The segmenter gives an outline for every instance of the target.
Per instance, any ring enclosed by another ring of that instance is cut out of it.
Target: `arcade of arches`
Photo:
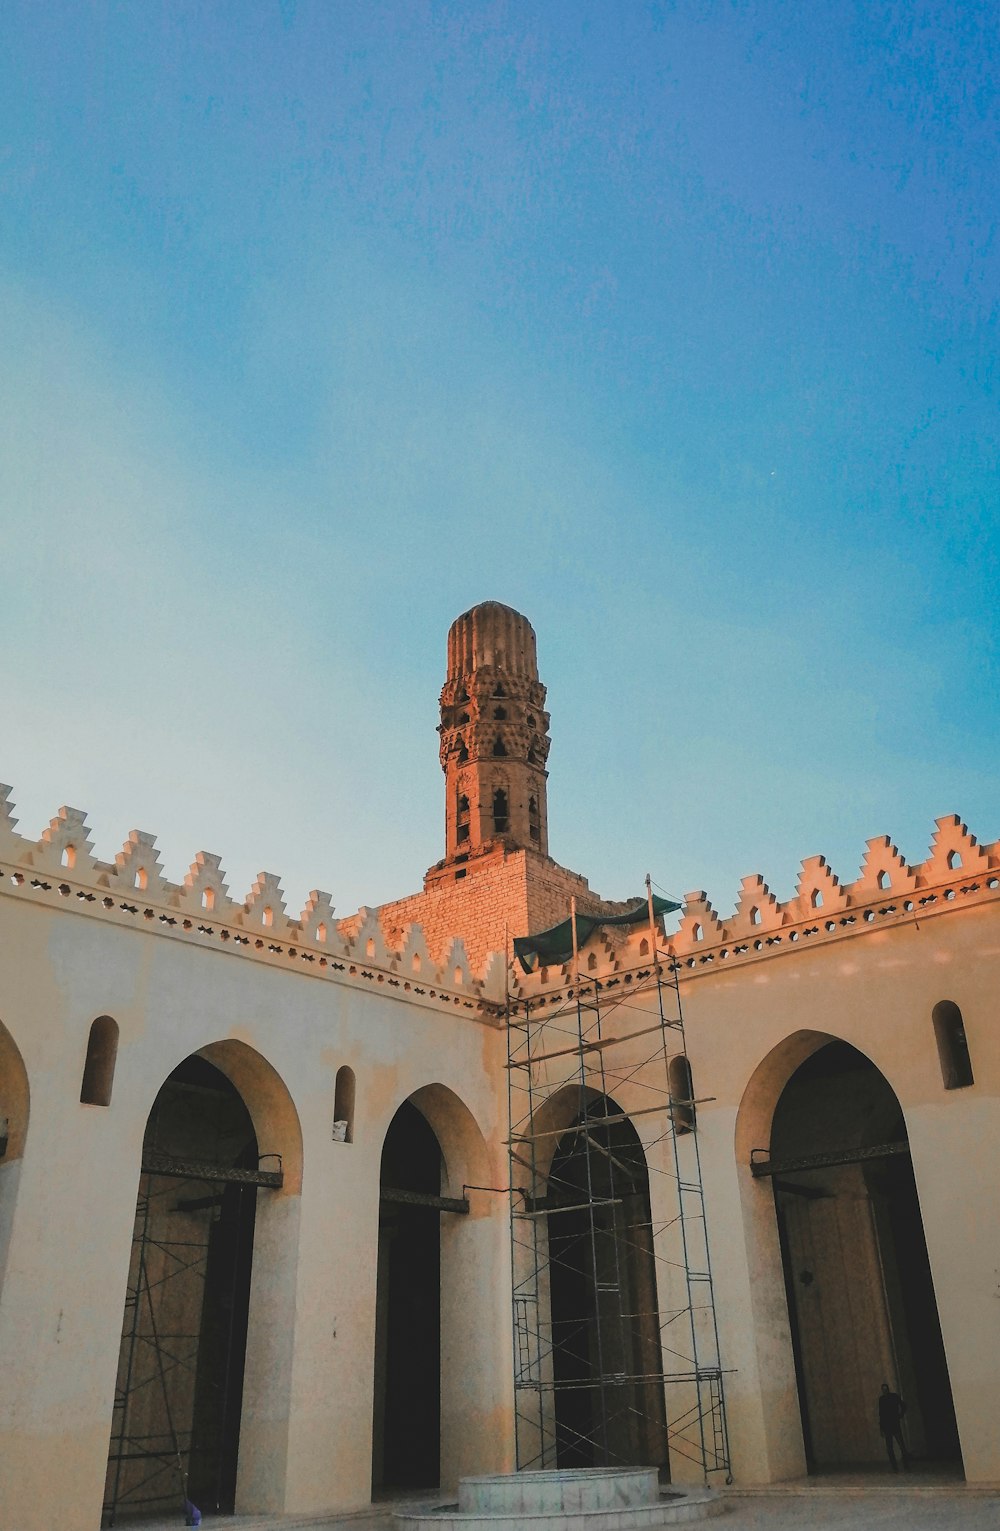
[[[793,1071],[778,1099],[771,1128],[771,1174],[806,1458],[812,1468],[882,1461],[873,1403],[883,1379],[907,1398],[909,1447],[916,1457],[951,1461],[959,1456],[954,1410],[902,1110],[876,1065],[847,1043],[828,1040]],[[211,1171],[258,1167],[258,1143],[247,1107],[229,1078],[205,1058],[192,1055],[174,1070],[158,1094],[148,1120],[143,1154],[201,1167],[186,1177],[145,1170],[140,1184],[105,1498],[112,1517],[136,1508],[163,1509],[176,1501],[176,1453],[182,1456],[186,1494],[205,1508],[234,1509],[257,1187],[212,1179]],[[612,1099],[589,1100],[557,1141],[547,1175],[548,1220],[559,1464],[584,1467],[594,1461],[593,1388],[597,1372],[656,1376],[661,1366],[647,1168],[634,1127]],[[430,1488],[439,1482],[441,1431],[441,1233],[442,1151],[434,1129],[416,1105],[406,1100],[390,1122],[382,1148],[377,1290],[372,1475],[374,1488]],[[638,1387],[609,1417],[607,1452],[614,1461],[667,1465],[662,1388]],[[580,1203],[592,1198],[605,1204],[592,1227]],[[9,1058],[4,1078],[10,1098],[17,1074]],[[625,1258],[625,1269],[604,1269],[612,1254]],[[832,1161],[819,1167],[800,1166],[818,1154]]]

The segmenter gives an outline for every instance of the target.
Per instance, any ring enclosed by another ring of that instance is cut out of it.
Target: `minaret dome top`
[[[483,666],[503,671],[510,676],[534,681],[538,679],[535,633],[528,619],[512,608],[495,601],[486,601],[473,607],[454,621],[448,633],[448,679],[471,675]]]

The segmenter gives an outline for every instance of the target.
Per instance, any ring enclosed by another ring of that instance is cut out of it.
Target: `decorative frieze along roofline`
[[[278,876],[262,871],[242,904],[231,900],[218,855],[199,851],[181,885],[166,880],[153,834],[132,830],[112,863],[96,858],[84,812],[63,806],[36,842],[18,833],[7,786],[0,784],[0,895],[73,912],[125,927],[263,962],[307,976],[384,989],[388,994],[441,1011],[459,1010],[478,1020],[496,1024],[504,993],[504,964],[490,957],[482,974],[473,973],[463,941],[456,936],[439,964],[433,963],[420,925],[404,925],[397,947],[387,944],[376,910],[363,908],[354,916],[338,922],[329,894],[313,889],[298,919],[290,918]]]
[[[461,937],[454,937],[436,963],[420,924],[406,923],[388,940],[377,909],[363,907],[353,915],[338,921],[329,893],[313,889],[298,919],[290,918],[278,876],[262,871],[242,904],[231,899],[218,856],[199,851],[181,885],[165,879],[154,835],[132,830],[112,863],[96,858],[84,812],[63,806],[35,842],[18,833],[8,786],[0,785],[0,894],[74,911],[107,922],[238,955],[309,976],[373,987],[437,1010],[459,1008],[478,1020],[498,1024],[506,992],[554,1004],[561,997],[553,991],[575,981],[567,966],[525,974],[494,952],[475,973]],[[678,929],[658,939],[657,952],[683,980],[948,912],[1000,895],[1000,841],[982,846],[956,814],[938,819],[927,859],[910,867],[887,835],[868,840],[857,880],[843,885],[821,855],[803,860],[794,897],[780,903],[759,874],[743,878],[734,914],[723,920],[700,889],[686,895]],[[630,929],[607,929],[595,934],[585,951],[585,974],[605,984],[640,980],[651,961],[649,933],[642,924]]]
[[[743,878],[734,915],[721,919],[702,890],[686,893],[678,929],[659,938],[657,951],[682,981],[750,962],[786,955],[830,941],[847,939],[996,899],[1000,894],[1000,841],[982,846],[956,814],[938,819],[927,859],[910,867],[887,836],[868,840],[858,879],[842,885],[822,855],[803,861],[794,897],[780,903],[759,874]],[[581,956],[581,976],[614,985],[641,980],[650,965],[649,930],[641,924],[627,929],[608,928],[594,934]],[[519,997],[558,1004],[574,981],[569,965],[524,974],[517,965],[511,967],[510,987]]]

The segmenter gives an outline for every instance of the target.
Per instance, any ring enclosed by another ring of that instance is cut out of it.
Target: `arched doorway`
[[[277,1158],[261,1160],[256,1132],[245,1101],[229,1077],[204,1056],[193,1054],[176,1067],[158,1092],[147,1120],[122,1330],[105,1495],[105,1523],[112,1526],[123,1514],[176,1514],[186,1498],[204,1511],[233,1512],[235,1503],[257,1193],[261,1185],[273,1192],[283,1183]]]
[[[548,1252],[557,1465],[563,1468],[618,1464],[667,1466],[667,1440],[648,1175],[645,1153],[635,1128],[611,1098],[593,1094],[558,1139],[547,1176],[545,1200]]]
[[[20,1052],[6,1028],[0,1022],[0,1291],[2,1288],[28,1123],[29,1105],[29,1090],[26,1070]]]
[[[441,1232],[442,1152],[436,1136],[423,1113],[409,1100],[398,1108],[387,1130],[381,1158],[377,1288],[373,1441],[373,1489],[436,1487],[439,1483],[441,1446]]]
[[[885,1466],[885,1451],[878,1429],[876,1400],[883,1380],[904,1397],[910,1451],[917,1459],[958,1460],[958,1437],[932,1279],[902,1110],[891,1086],[870,1058],[843,1041],[828,1040],[797,1066],[777,1098],[766,1159],[758,1154],[753,1173],[770,1176],[773,1187],[806,1457],[811,1470],[867,1463]]]

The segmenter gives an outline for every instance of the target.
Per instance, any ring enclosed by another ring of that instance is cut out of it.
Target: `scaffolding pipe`
[[[506,1002],[516,1460],[519,1469],[619,1462],[652,1459],[655,1430],[664,1429],[662,1453],[699,1463],[706,1482],[720,1472],[730,1481],[728,1435],[697,1141],[679,1155],[677,1107],[702,1103],[670,1095],[670,1059],[686,1055],[677,965],[661,950],[650,876],[645,877],[650,951],[633,985],[613,996],[606,991],[618,984],[581,974],[576,898],[570,900],[571,967],[550,995],[513,995],[507,973]],[[655,983],[654,1023],[616,1036],[604,1035],[604,1015],[642,995],[648,1005]],[[567,1312],[553,1311],[552,1283],[563,1269],[576,1273],[586,1318],[575,1305]],[[607,1094],[610,1082],[660,1091],[662,1102],[625,1111]],[[605,1050],[649,1036],[653,1054],[605,1073]],[[670,1176],[677,1214],[653,1216],[648,1194],[651,1174]],[[577,1093],[577,1118],[553,1128],[542,1114],[555,1097],[571,1087]],[[657,1272],[677,1268],[685,1301],[664,1307],[655,1289]],[[663,1116],[665,1127],[644,1145],[625,1129],[633,1118]],[[559,1235],[554,1220],[568,1215],[578,1220]],[[593,1398],[593,1406],[568,1405],[569,1396]],[[670,992],[675,1012],[667,1013],[664,992]],[[630,1142],[639,1154],[630,1164]]]

